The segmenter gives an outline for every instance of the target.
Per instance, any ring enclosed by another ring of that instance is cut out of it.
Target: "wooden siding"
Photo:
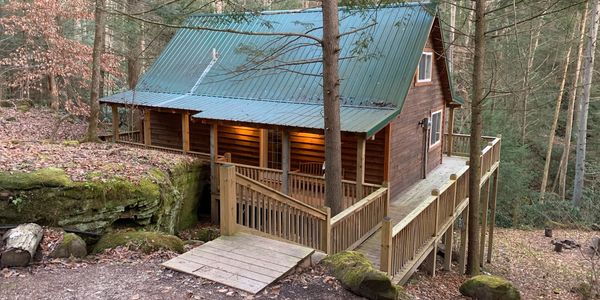
[[[369,183],[380,184],[384,181],[384,164],[385,138],[386,130],[384,129],[377,133],[374,137],[374,139],[368,139],[366,144],[365,163],[365,182]],[[344,179],[355,181],[356,179],[356,165],[357,139],[355,135],[347,134],[342,134],[342,163],[344,171]]]
[[[434,61],[432,73],[432,82],[428,84],[413,85],[410,90],[400,114],[391,124],[390,174],[390,196],[392,200],[409,187],[422,179],[422,168],[423,160],[424,130],[418,123],[425,118],[429,118],[432,112],[443,109],[445,105],[445,96],[444,85],[445,79],[440,71],[443,67],[440,53],[434,52]],[[442,163],[442,142],[429,149],[428,155],[427,173]],[[431,36],[425,48],[432,48],[439,49],[436,41]],[[442,115],[442,124],[444,124],[445,114]]]
[[[232,157],[232,162],[237,163],[255,166],[259,166],[259,156],[260,130],[255,128],[236,126],[232,126],[218,125],[218,154],[223,155],[226,153],[231,153]]]
[[[205,124],[198,121],[190,122],[190,150],[192,151],[204,153],[210,153],[210,124]]]
[[[179,113],[161,112],[152,110],[150,114],[151,138],[151,144],[155,146],[165,147],[178,149],[182,149],[182,127],[181,114]]]

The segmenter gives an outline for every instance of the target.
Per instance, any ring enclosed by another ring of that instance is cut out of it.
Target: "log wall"
[[[162,112],[152,110],[150,114],[151,134],[151,144],[155,146],[165,147],[178,149],[182,149],[182,126],[181,115],[180,113]]]
[[[204,124],[199,121],[190,122],[190,150],[192,151],[204,153],[210,153],[210,124]]]
[[[432,69],[432,82],[427,84],[413,84],[406,99],[400,114],[391,124],[390,167],[389,165],[390,196],[392,200],[406,189],[421,179],[424,156],[424,130],[418,123],[425,118],[430,118],[432,112],[444,109],[445,105],[444,84],[441,70],[443,62],[439,61],[440,55],[434,51],[434,63]],[[428,149],[428,158],[427,173],[442,163],[442,142]],[[425,48],[438,48],[436,40],[431,37]],[[446,115],[442,114],[442,126],[444,126]]]
[[[259,161],[260,130],[255,128],[236,126],[232,126],[218,125],[218,154],[223,155],[226,153],[231,153],[232,157],[232,162],[237,163],[255,166],[259,166]]]

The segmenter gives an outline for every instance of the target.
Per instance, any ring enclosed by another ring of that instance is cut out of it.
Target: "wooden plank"
[[[291,158],[290,153],[290,142],[288,130],[283,128],[282,133],[282,172],[283,170],[282,177],[282,191],[285,195],[289,193],[289,180],[290,162]]]
[[[235,234],[236,230],[236,209],[237,203],[236,194],[236,176],[235,165],[220,165],[220,205],[221,206],[220,213],[220,231],[222,235],[226,236]]]
[[[314,249],[309,248],[279,241],[267,238],[260,237],[242,233],[235,234],[235,236],[227,237],[223,240],[229,239],[233,241],[238,241],[248,245],[254,246],[258,248],[280,253],[301,259],[305,258],[314,252]]]
[[[188,112],[184,112],[181,114],[182,120],[182,141],[183,149],[184,153],[190,151],[190,113]]]
[[[293,267],[298,263],[299,259],[291,256],[275,252],[270,252],[263,249],[258,249],[255,247],[235,242],[231,242],[224,239],[217,239],[212,241],[208,245],[222,250],[247,256],[267,261],[270,261],[279,265]]]
[[[364,195],[364,187],[363,187],[365,176],[365,158],[366,144],[366,140],[364,136],[357,137],[356,171],[356,194],[358,199],[362,199]]]
[[[229,252],[224,251],[218,247],[215,247],[205,244],[192,250],[193,253],[198,252],[203,252],[208,253],[226,258],[237,261],[243,261],[249,264],[279,272],[287,272],[290,268],[290,266],[284,266],[268,261],[264,260],[264,258],[260,259],[255,258],[240,254]]]
[[[267,284],[258,281],[251,278],[246,277],[220,270],[207,265],[204,265],[199,269],[193,272],[194,275],[239,289],[248,292],[255,294],[259,292],[267,286]]]
[[[221,270],[235,275],[253,279],[253,280],[267,284],[271,283],[282,275],[280,272],[275,272],[271,270],[265,269],[268,272],[260,273],[261,268],[257,266],[249,265],[242,261],[232,260],[217,256],[212,255],[208,253],[198,251],[193,253],[189,252],[179,256],[179,258],[205,265],[208,265],[215,269]],[[263,274],[268,273],[270,274]]]
[[[262,167],[267,168],[268,166],[268,130],[266,129],[260,129],[260,148],[259,155],[260,153],[259,165]]]
[[[176,257],[174,258],[169,260],[161,264],[163,266],[167,268],[186,273],[191,274],[195,271],[203,266],[202,264],[184,259],[180,257]]]
[[[217,164],[216,164],[218,153],[218,128],[216,124],[211,124],[210,133],[210,155],[211,173],[210,177],[211,181],[211,220],[213,224],[218,224],[219,220],[219,208],[217,198],[217,187],[219,180],[217,177]]]

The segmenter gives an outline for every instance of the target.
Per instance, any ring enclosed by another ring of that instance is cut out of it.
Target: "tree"
[[[470,152],[469,161],[470,165],[469,182],[469,216],[467,274],[476,275],[480,273],[479,251],[480,243],[480,213],[481,215],[480,202],[481,163],[480,159],[482,130],[482,108],[484,97],[484,79],[485,74],[484,70],[485,62],[485,31],[486,27],[485,18],[485,4],[486,0],[476,0],[475,5],[475,19],[474,54],[472,78],[471,128],[470,143]]]
[[[325,160],[326,164],[325,175],[325,204],[330,207],[334,216],[342,211],[342,180],[341,141],[340,112],[340,101],[339,90],[340,82],[338,68],[339,54],[340,50],[339,45],[339,31],[338,8],[337,0],[322,1],[323,27],[323,39],[322,43],[323,53],[323,91],[324,113],[325,149]]]
[[[92,60],[92,62],[90,96],[90,110],[88,127],[86,141],[94,141],[98,140],[98,136],[97,132],[99,111],[99,95],[101,75],[101,62],[104,49],[105,29],[105,0],[96,0],[95,15],[95,33]]]
[[[573,202],[576,206],[580,206],[582,202],[585,171],[587,137],[587,126],[591,88],[594,68],[594,57],[598,30],[599,16],[599,0],[592,0],[589,9],[589,15],[590,23],[588,27],[588,34],[584,59],[583,74],[583,92],[578,101],[578,128],[576,152],[576,158],[575,175],[573,193]]]

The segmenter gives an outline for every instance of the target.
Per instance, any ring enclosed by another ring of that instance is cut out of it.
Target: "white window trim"
[[[432,78],[433,74],[432,75],[433,67],[433,52],[427,51],[423,51],[420,59],[422,58],[423,55],[427,55],[431,57],[431,62],[429,66],[429,73],[430,77],[425,79],[419,79],[420,75],[420,65],[421,59],[419,62],[419,64],[417,68],[417,82],[420,83],[425,83],[432,82]]]
[[[443,131],[443,109],[437,111],[435,111],[431,113],[430,118],[432,126],[430,129],[430,135],[428,143],[429,143],[429,147],[430,149],[435,147],[440,144],[441,144],[443,136],[442,129]],[[440,114],[439,127],[438,127],[440,135],[440,136],[439,140],[432,144],[431,143],[431,137],[433,134],[433,115],[440,113],[438,114]]]

